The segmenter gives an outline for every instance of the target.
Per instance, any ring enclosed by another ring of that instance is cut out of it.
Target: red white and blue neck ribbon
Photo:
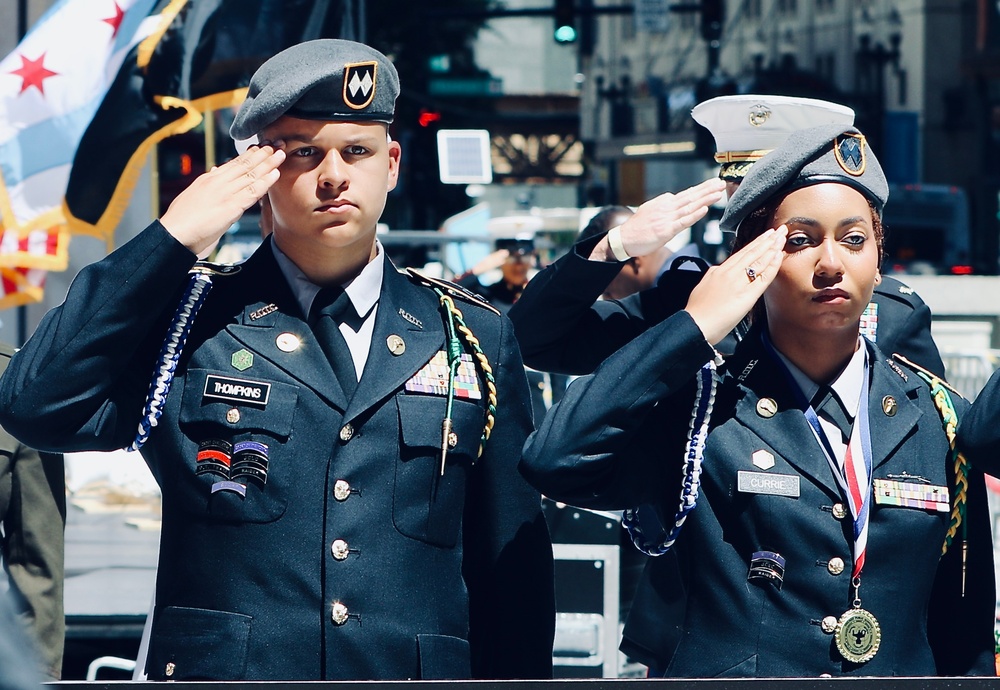
[[[766,347],[787,378],[802,411],[827,459],[842,495],[849,507],[853,522],[853,564],[852,580],[859,577],[865,562],[873,481],[872,476],[873,460],[868,409],[868,397],[870,377],[870,368],[866,352],[863,383],[859,398],[858,411],[848,444],[842,468],[815,410],[776,351],[765,333],[763,339]]]

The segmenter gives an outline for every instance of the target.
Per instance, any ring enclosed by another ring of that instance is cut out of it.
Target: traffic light
[[[428,108],[421,108],[418,115],[418,123],[421,127],[426,128],[440,122],[442,117],[440,111],[427,109]]]
[[[554,23],[554,38],[557,43],[571,43],[576,41],[577,37],[577,30],[575,24],[576,15],[575,0],[555,0],[553,9]]]
[[[716,41],[721,38],[725,16],[725,4],[724,0],[701,0],[700,4],[701,8],[701,14],[700,31],[703,38],[707,41]]]

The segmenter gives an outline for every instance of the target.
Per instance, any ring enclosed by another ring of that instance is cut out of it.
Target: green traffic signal
[[[564,25],[556,28],[554,34],[555,41],[559,43],[571,43],[577,40],[577,31],[572,25]]]

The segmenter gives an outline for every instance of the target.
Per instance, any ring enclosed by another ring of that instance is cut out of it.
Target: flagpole
[[[26,35],[28,30],[27,9],[27,0],[18,0],[17,11],[17,39],[19,44]],[[17,307],[17,314],[16,318],[17,326],[17,346],[23,346],[27,339],[27,308],[24,304]]]
[[[158,144],[151,147],[149,156],[150,176],[151,187],[150,191],[151,205],[151,218],[156,219],[160,217],[160,200],[159,181],[158,158]]]
[[[209,170],[216,165],[216,130],[213,110],[209,109],[204,112],[204,135],[205,157],[205,169]]]

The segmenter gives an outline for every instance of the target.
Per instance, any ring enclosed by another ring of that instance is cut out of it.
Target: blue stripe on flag
[[[104,97],[104,93],[73,112],[41,121],[20,131],[18,136],[0,145],[0,166],[5,184],[11,187],[34,175],[54,167],[71,163],[74,158],[78,142]]]

